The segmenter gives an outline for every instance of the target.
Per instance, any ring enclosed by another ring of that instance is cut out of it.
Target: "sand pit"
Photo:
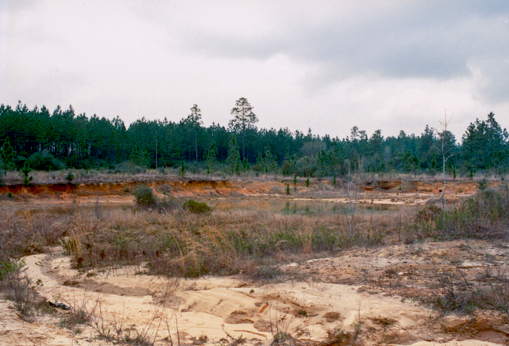
[[[205,277],[198,279],[178,279],[146,275],[142,265],[81,272],[71,268],[70,258],[57,254],[49,255],[33,255],[25,258],[28,269],[25,274],[41,284],[39,292],[52,302],[63,302],[74,308],[83,306],[90,310],[95,309],[94,328],[81,324],[79,334],[59,327],[57,322],[69,313],[59,310],[56,316],[44,318],[36,323],[23,322],[4,300],[0,305],[1,314],[0,325],[1,345],[23,344],[30,345],[103,345],[107,342],[98,338],[98,326],[106,327],[119,324],[132,330],[145,331],[157,345],[168,345],[171,339],[175,343],[213,345],[232,343],[236,340],[244,340],[245,345],[270,345],[275,337],[288,334],[295,339],[285,340],[286,344],[357,345],[387,344],[424,346],[438,344],[471,346],[505,344],[509,330],[503,319],[493,317],[485,329],[472,332],[472,328],[460,328],[473,322],[471,317],[453,315],[444,317],[413,299],[406,299],[403,291],[383,289],[384,285],[368,287],[358,275],[374,276],[376,272],[387,272],[387,268],[414,264],[424,266],[426,254],[434,254],[441,258],[449,258],[454,252],[446,249],[460,248],[460,243],[425,245],[424,255],[411,257],[412,251],[401,247],[374,250],[367,258],[354,250],[341,257],[315,260],[283,266],[282,271],[307,273],[306,279],[281,282],[252,282],[241,275],[233,277]],[[456,254],[466,268],[474,269],[485,264],[472,258],[463,258],[463,254]],[[484,251],[496,251],[501,258],[507,258],[509,249],[489,249],[486,244],[477,244]],[[340,284],[333,281],[353,282],[353,284]],[[414,287],[418,287],[421,281],[415,280]],[[435,266],[446,265],[438,261]]]
[[[54,314],[37,316],[34,322],[27,322],[12,306],[12,302],[0,300],[0,345],[105,345],[120,341],[120,337],[142,335],[156,345],[270,345],[274,344],[295,345],[403,345],[428,346],[440,344],[454,346],[507,345],[509,341],[509,316],[500,313],[476,311],[469,315],[441,314],[426,303],[439,293],[437,274],[464,275],[466,281],[475,283],[490,270],[497,270],[497,275],[507,276],[509,269],[509,244],[467,240],[450,242],[358,248],[341,252],[333,257],[307,260],[279,266],[280,277],[253,280],[243,274],[226,277],[207,276],[196,279],[181,279],[149,275],[144,264],[114,268],[108,267],[77,270],[72,267],[71,258],[63,254],[61,248],[55,247],[51,253],[24,257],[27,267],[25,274],[38,284],[37,291],[51,302],[59,302],[69,305],[73,311],[82,310],[89,312],[91,317],[87,323],[68,327],[63,323],[72,313],[59,309]],[[347,205],[352,201],[334,190],[321,189],[328,183],[319,181],[307,190],[301,183],[298,193],[286,197],[283,183],[273,181],[187,182],[178,181],[169,185],[165,182],[153,183],[156,195],[162,198],[166,194],[208,201],[219,210],[242,209],[284,214],[284,210],[307,213],[327,209],[336,204]],[[87,190],[87,185],[78,186],[79,193],[65,190],[52,191],[48,186],[39,196],[35,191],[23,190],[5,203],[25,211],[75,205],[98,209],[119,208],[133,204],[133,197],[123,184],[99,185]],[[430,203],[440,195],[440,185],[421,182],[407,184],[391,181],[372,185],[358,196],[359,207],[383,206],[380,211],[394,211],[403,206],[410,208]],[[459,182],[448,187],[450,203],[476,192],[475,182]]]

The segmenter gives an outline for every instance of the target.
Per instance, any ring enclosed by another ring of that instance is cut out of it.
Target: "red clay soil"
[[[143,182],[109,183],[53,184],[42,184],[25,186],[21,184],[0,186],[0,195],[8,194],[42,198],[58,196],[64,194],[74,194],[78,196],[130,195],[137,186],[143,184],[148,186],[161,193],[165,192],[170,195],[186,196],[201,195],[229,195],[233,193],[246,194],[254,194],[269,193],[272,184],[271,182],[244,182],[237,182],[233,183],[226,180],[182,180],[153,181]]]
[[[141,182],[107,183],[90,183],[68,184],[64,183],[40,184],[25,186],[21,184],[0,186],[0,196],[10,193],[14,196],[33,198],[45,198],[73,196],[83,197],[92,196],[125,196],[132,195],[132,191],[140,184],[144,184],[154,189],[156,193],[169,195],[177,197],[208,196],[231,196],[285,195],[286,186],[284,182],[272,180],[228,180],[186,179],[174,178],[165,180]],[[442,193],[443,183],[439,181],[413,181],[391,180],[374,180],[361,183],[359,187],[367,193],[371,193],[432,194]],[[450,195],[471,195],[477,192],[478,183],[474,181],[449,181],[446,186],[446,192]],[[310,187],[306,188],[302,182],[298,183],[300,193],[316,190],[318,185],[333,185],[329,180],[312,180]],[[501,182],[493,182],[489,185],[493,187]]]

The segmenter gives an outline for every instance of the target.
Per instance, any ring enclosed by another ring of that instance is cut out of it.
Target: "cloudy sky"
[[[15,105],[19,99],[30,107],[46,105],[51,111],[58,105],[67,108],[71,103],[76,112],[113,118],[118,115],[128,124],[138,118],[178,120],[190,114],[189,109],[196,103],[201,108],[205,125],[215,122],[226,126],[236,99],[247,97],[259,119],[258,127],[285,127],[306,132],[310,127],[315,134],[346,137],[354,125],[370,134],[378,128],[386,136],[399,134],[399,130],[420,135],[426,124],[436,126],[445,113],[454,115],[449,128],[459,139],[469,123],[493,111],[502,127],[509,127],[509,1],[440,0],[412,1],[295,0],[239,1],[214,0],[150,1],[0,0],[0,103]]]

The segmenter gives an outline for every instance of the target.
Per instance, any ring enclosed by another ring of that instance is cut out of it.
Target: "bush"
[[[159,199],[153,194],[153,190],[149,187],[145,185],[138,185],[134,191],[136,205],[141,208],[147,208],[154,209],[160,212],[166,212],[174,210],[180,208],[180,204],[178,200],[172,197],[165,196],[163,199]]]
[[[14,302],[14,307],[21,315],[26,320],[31,321],[36,312],[40,311],[47,306],[47,301],[36,293],[36,287],[29,278],[21,275],[24,270],[25,262],[21,260],[0,261],[0,290],[5,292],[5,297]]]
[[[0,281],[14,272],[19,271],[25,266],[25,262],[21,259],[22,260],[10,260],[0,261]]]
[[[68,173],[65,178],[68,182],[70,184],[71,184],[75,177],[73,173],[72,172],[68,172]]]
[[[182,207],[184,209],[196,214],[208,213],[212,211],[212,208],[205,203],[203,202],[198,202],[193,200],[189,200],[184,203]]]
[[[125,161],[123,162],[115,165],[114,172],[115,173],[121,173],[136,174],[143,173],[147,170],[143,167],[141,167],[136,165],[130,161]]]
[[[309,177],[314,175],[317,170],[316,159],[306,156],[304,156],[297,161],[295,166],[296,170],[296,173],[300,176]]]
[[[65,169],[65,164],[57,159],[47,150],[43,150],[42,152],[37,152],[30,156],[27,160],[29,164],[32,169],[46,171],[61,170]]]
[[[135,188],[134,192],[136,205],[140,207],[152,207],[156,205],[157,203],[157,199],[153,194],[153,190],[149,187],[145,185],[140,185]]]

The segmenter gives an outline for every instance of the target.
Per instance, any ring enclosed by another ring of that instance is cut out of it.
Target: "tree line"
[[[85,113],[77,114],[71,105],[66,111],[59,106],[51,113],[46,107],[30,109],[20,101],[14,108],[8,105],[0,104],[0,148],[1,166],[3,170],[21,169],[27,164],[35,170],[54,170],[70,168],[83,169],[101,168],[116,169],[123,167],[155,168],[170,167],[192,167],[206,170],[210,173],[219,169],[230,174],[238,174],[243,171],[252,170],[263,173],[275,172],[287,175],[312,176],[340,176],[357,172],[385,173],[390,172],[434,174],[442,170],[443,150],[447,150],[446,170],[451,174],[471,175],[488,171],[495,174],[504,175],[509,165],[509,133],[498,124],[493,113],[489,113],[484,121],[477,119],[468,126],[459,142],[450,131],[438,130],[426,125],[421,135],[408,135],[402,130],[398,136],[383,137],[381,130],[376,130],[371,136],[357,127],[352,127],[350,135],[344,138],[314,135],[311,130],[306,133],[286,129],[259,129],[256,125],[258,119],[246,98],[239,98],[231,112],[232,118],[227,127],[212,123],[210,127],[203,126],[201,109],[196,105],[192,106],[188,115],[179,121],[138,119],[127,127],[120,117],[109,119],[95,115],[88,117]]]

